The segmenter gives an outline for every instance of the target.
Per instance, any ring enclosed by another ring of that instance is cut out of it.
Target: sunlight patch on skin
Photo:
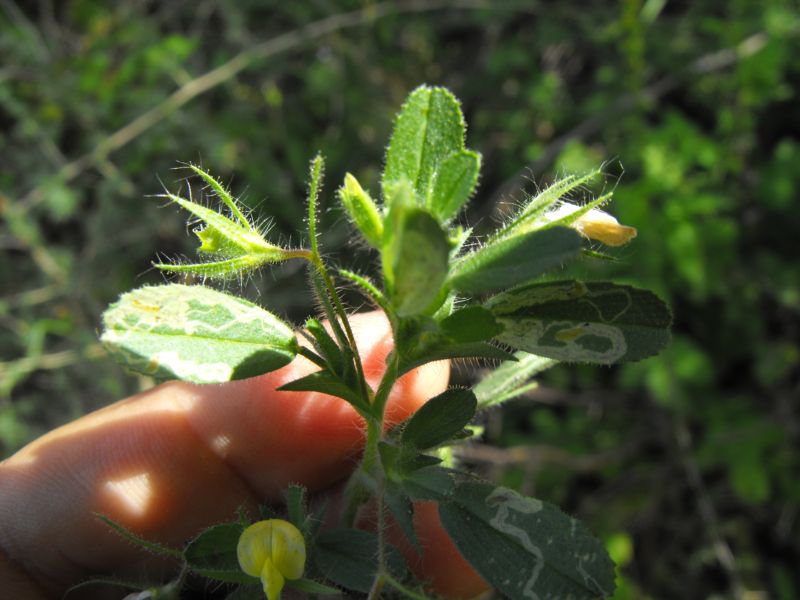
[[[213,452],[222,458],[225,458],[228,454],[229,449],[231,445],[231,439],[227,434],[221,434],[214,437],[211,441],[211,445]]]
[[[105,491],[112,497],[114,501],[126,511],[132,517],[142,517],[146,512],[153,496],[153,491],[149,474],[147,473],[142,473],[137,475],[113,481],[106,482],[104,486]]]

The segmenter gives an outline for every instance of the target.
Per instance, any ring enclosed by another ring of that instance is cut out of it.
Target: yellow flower
[[[626,244],[637,235],[637,230],[633,227],[622,225],[611,215],[601,210],[593,208],[570,223],[569,226],[588,239],[599,241],[609,246],[621,246]],[[562,203],[546,215],[547,222],[552,222],[560,220],[579,210],[580,206],[568,203]]]
[[[306,550],[303,535],[294,525],[282,519],[271,519],[254,523],[245,529],[241,535],[237,547],[238,561],[243,571],[249,575],[260,578],[268,600],[278,600],[286,579],[293,580],[301,577],[305,568]]]

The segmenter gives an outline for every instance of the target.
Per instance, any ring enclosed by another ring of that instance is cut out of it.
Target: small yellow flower
[[[598,241],[609,246],[621,246],[626,244],[637,235],[637,230],[633,227],[622,225],[611,215],[601,210],[593,208],[568,225],[586,238]],[[553,222],[562,219],[579,210],[580,206],[568,203],[562,203],[546,215],[548,221]]]
[[[306,550],[303,535],[294,525],[282,519],[271,519],[254,523],[245,529],[241,535],[237,547],[238,561],[243,571],[249,575],[260,578],[268,600],[278,600],[286,579],[293,580],[301,577],[305,568]]]

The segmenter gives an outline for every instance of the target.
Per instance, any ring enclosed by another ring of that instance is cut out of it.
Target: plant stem
[[[366,446],[361,468],[369,475],[373,477],[375,482],[376,510],[376,529],[378,540],[378,564],[375,579],[367,600],[375,600],[379,597],[384,585],[387,572],[386,563],[386,526],[384,508],[385,474],[380,459],[378,445],[383,435],[385,415],[385,410],[389,395],[398,378],[399,362],[399,355],[393,350],[387,358],[387,367],[377,390],[373,407],[374,420],[368,421]]]
[[[334,304],[335,312],[344,329],[348,344],[352,352],[362,397],[367,405],[371,403],[369,388],[366,382],[358,348],[345,310],[331,277],[327,270],[319,252],[317,237],[316,220],[317,204],[323,173],[324,161],[319,153],[312,162],[311,171],[311,178],[308,196],[308,230],[311,249],[307,257],[317,269],[323,281],[329,297]]]
[[[322,278],[328,293],[334,305],[335,310],[347,337],[348,343],[352,351],[358,380],[361,388],[360,392],[366,404],[371,404],[372,400],[365,377],[361,360],[356,341],[345,310],[336,290],[332,279],[318,253],[315,253],[312,257],[312,261],[318,270]]]
[[[336,319],[340,322],[352,352],[361,395],[367,406],[371,406],[371,414],[366,415],[367,433],[363,458],[360,466],[347,485],[345,519],[349,522],[354,521],[358,507],[371,487],[376,497],[376,525],[378,541],[378,563],[375,578],[367,600],[378,600],[385,583],[386,567],[386,527],[384,513],[384,500],[385,476],[379,453],[379,444],[383,435],[385,410],[389,395],[398,378],[399,357],[393,350],[387,359],[387,367],[373,399],[366,380],[358,348],[346,312],[319,252],[316,236],[316,205],[322,173],[322,158],[318,155],[312,163],[312,173],[308,201],[308,226],[311,248],[308,258],[318,271],[328,297],[333,304]],[[380,297],[378,290],[369,285],[368,290],[376,297]]]
[[[367,600],[376,600],[379,598],[385,583],[387,575],[383,572],[379,570],[374,580],[371,588],[367,597]]]

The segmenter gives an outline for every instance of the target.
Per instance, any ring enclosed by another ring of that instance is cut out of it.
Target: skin
[[[343,400],[316,393],[275,391],[278,386],[318,369],[300,357],[286,367],[263,376],[227,384],[198,386],[173,381],[116,403],[48,433],[0,464],[0,577],[6,597],[22,600],[60,597],[69,586],[92,575],[106,573],[163,578],[175,573],[175,565],[155,560],[108,529],[93,513],[103,513],[144,537],[178,548],[208,525],[234,520],[240,506],[255,515],[258,502],[280,502],[282,489],[291,482],[303,484],[312,492],[321,492],[341,481],[355,466],[364,441],[363,422]],[[424,550],[421,556],[404,546],[412,572],[429,581],[433,592],[467,599],[485,590],[487,586],[466,564],[440,526],[434,506],[420,506],[414,518]],[[449,366],[435,362],[409,373],[397,383],[386,410],[389,423],[399,423],[447,386]],[[381,376],[392,341],[384,315],[369,312],[352,319],[368,381],[374,387]],[[98,590],[89,588],[83,597],[98,598]],[[390,535],[403,547],[403,541],[396,531]]]

